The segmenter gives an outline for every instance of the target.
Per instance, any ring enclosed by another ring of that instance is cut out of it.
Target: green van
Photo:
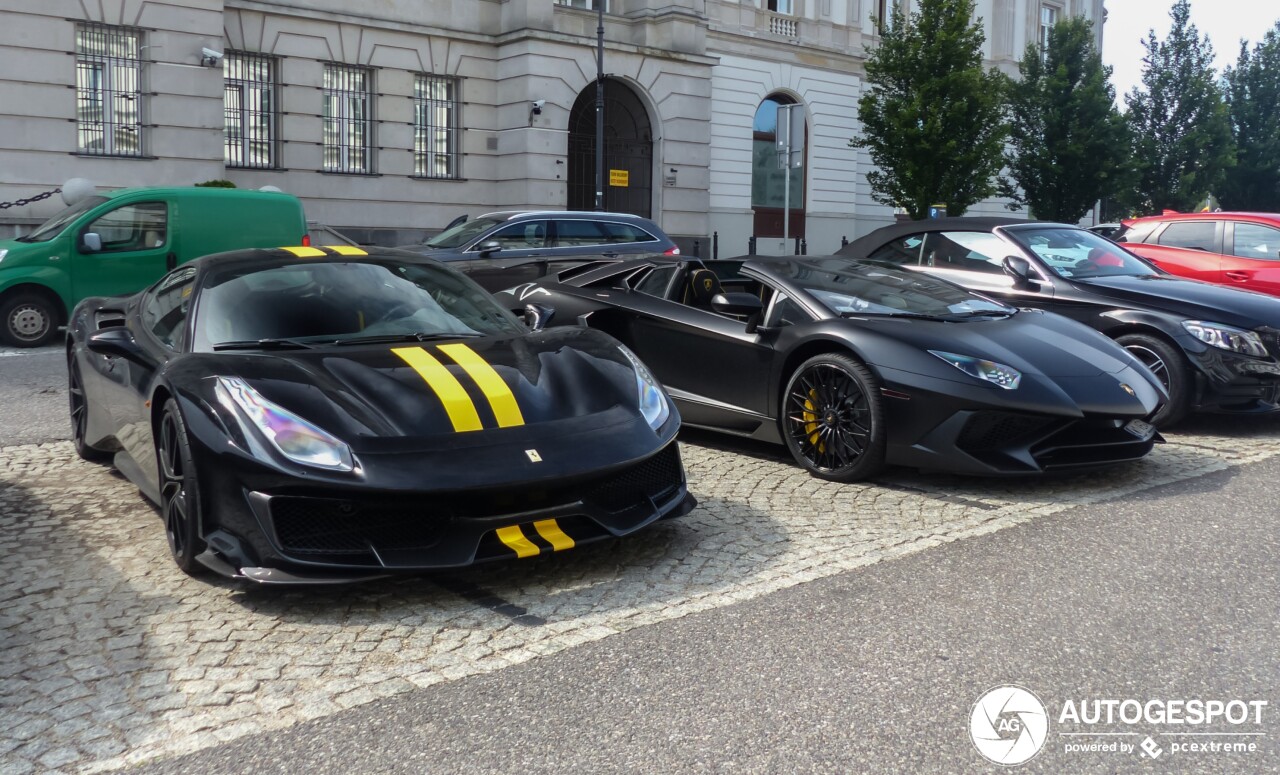
[[[28,348],[51,342],[77,302],[86,297],[126,294],[140,291],[176,265],[207,254],[242,248],[305,245],[308,225],[299,199],[286,193],[206,187],[122,189],[91,196],[60,212],[28,235],[0,242],[0,343]]]

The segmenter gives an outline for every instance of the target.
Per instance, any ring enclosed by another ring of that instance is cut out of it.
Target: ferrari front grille
[[[619,512],[651,499],[657,501],[677,488],[682,480],[682,471],[676,444],[671,444],[660,453],[597,484],[590,490],[585,499],[609,512]]]
[[[389,547],[406,550],[430,548],[438,541],[447,516],[438,514],[420,500],[376,500],[364,501],[285,496],[272,498],[270,502],[271,517],[281,548],[289,554],[332,556],[339,555],[368,555],[373,547]]]

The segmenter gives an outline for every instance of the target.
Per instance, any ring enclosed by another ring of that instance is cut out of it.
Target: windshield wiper
[[[313,345],[290,339],[278,339],[269,338],[254,340],[241,340],[217,343],[212,346],[213,351],[258,349],[265,350],[296,349],[309,349]]]
[[[914,312],[871,312],[843,311],[839,315],[844,318],[879,317],[933,320],[946,320],[947,316],[940,316]]]
[[[376,335],[337,340],[333,340],[332,344],[339,345],[389,343],[414,341],[421,342],[448,339],[476,338],[484,335],[479,333],[457,333],[439,332],[435,333],[413,332],[412,333]]]
[[[1014,309],[1006,310],[970,310],[953,313],[955,317],[998,317],[1002,318],[1014,315],[1017,311]]]

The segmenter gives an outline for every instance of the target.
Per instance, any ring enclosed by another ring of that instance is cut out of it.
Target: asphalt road
[[[17,349],[0,347],[0,445],[35,443],[70,438],[66,391],[66,365],[61,346],[53,346],[34,349]]]
[[[1280,461],[1274,460],[1186,481],[1137,498],[1087,507],[788,589],[759,599],[640,629],[501,671],[432,688],[137,770],[146,774],[204,771],[272,773],[431,772],[894,772],[939,773],[1006,771],[981,759],[968,738],[968,714],[980,694],[994,685],[1016,683],[1030,688],[1054,711],[1066,701],[1098,698],[1268,700],[1261,726],[1200,728],[1260,732],[1255,753],[1172,753],[1171,743],[1193,739],[1160,735],[1177,727],[1111,725],[1101,729],[1152,735],[1164,751],[1155,762],[1134,753],[1065,753],[1073,726],[1053,724],[1041,755],[1009,772],[1280,772],[1280,652],[1280,587],[1273,482],[1280,478]]]

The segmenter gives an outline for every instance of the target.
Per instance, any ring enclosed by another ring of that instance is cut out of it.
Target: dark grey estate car
[[[457,261],[477,259],[553,259],[566,256],[587,255],[611,257],[622,254],[645,253],[679,254],[679,247],[650,219],[622,213],[565,211],[508,211],[490,213],[453,225],[423,244],[405,246],[401,248],[444,261]]]
[[[455,266],[488,291],[497,292],[560,272],[569,267],[602,260],[612,260],[624,254],[655,254],[678,255],[680,248],[650,219],[624,213],[575,211],[505,211],[486,214],[448,227],[442,233],[422,244],[405,246],[400,249],[448,262],[457,262]]]

